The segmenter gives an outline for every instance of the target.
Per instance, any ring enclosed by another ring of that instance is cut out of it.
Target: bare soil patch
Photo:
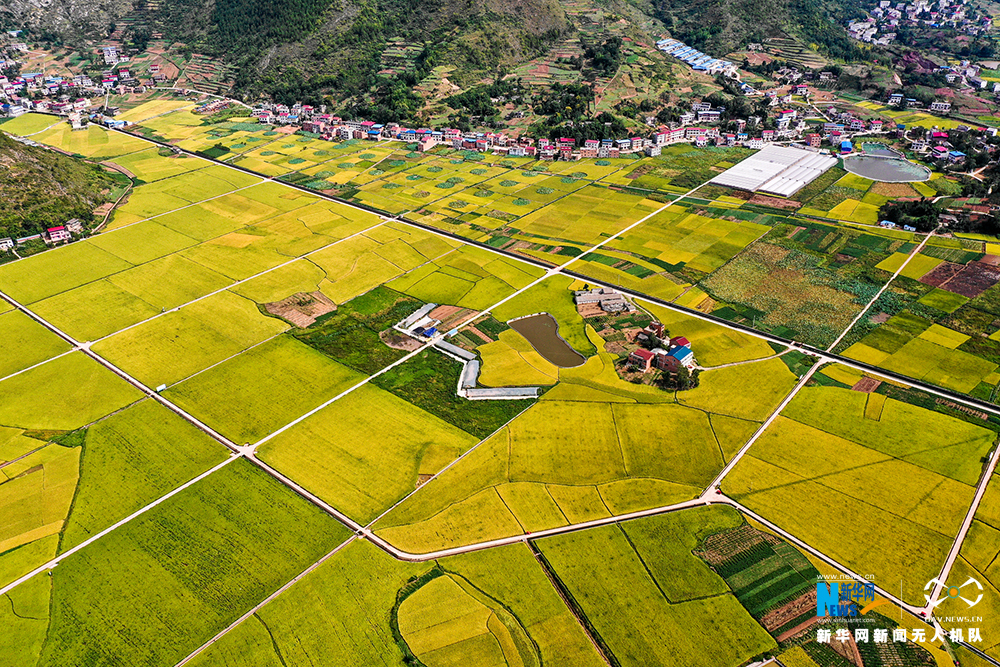
[[[305,328],[312,325],[318,317],[337,310],[336,304],[319,290],[311,293],[299,292],[280,301],[264,304],[264,308],[268,313],[281,318],[300,328]]]
[[[458,327],[464,322],[471,320],[478,315],[478,311],[451,305],[441,305],[432,310],[429,314],[429,317],[440,321],[439,330],[446,331]]]
[[[584,318],[597,317],[605,314],[602,308],[597,304],[589,303],[591,304],[580,304],[577,308],[580,315]]]
[[[874,392],[882,384],[881,380],[869,377],[863,377],[852,386],[852,390],[867,393]]]
[[[941,270],[946,264],[940,265],[923,277],[921,281],[969,298],[975,298],[1000,281],[1000,266],[980,261],[973,261],[964,266],[947,262],[948,268]]]
[[[949,262],[943,262],[919,279],[920,282],[936,287],[940,287],[960,272],[964,266]]]
[[[816,608],[816,602],[817,598],[816,589],[812,588],[798,597],[777,608],[770,611],[761,618],[761,623],[768,631],[772,632],[800,616],[807,611]],[[811,626],[818,618],[814,616],[808,620],[782,633],[781,640],[792,636]]]
[[[391,348],[407,351],[413,351],[421,347],[421,343],[407,335],[401,334],[391,329],[380,332],[379,336],[384,344]]]
[[[792,200],[784,199],[758,194],[754,194],[749,201],[753,204],[775,208],[784,209],[797,209],[801,207],[802,203]]]

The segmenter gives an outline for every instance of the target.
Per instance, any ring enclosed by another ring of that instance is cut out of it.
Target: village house
[[[644,373],[650,370],[656,355],[652,351],[641,348],[638,348],[629,355],[628,360],[628,364]]]
[[[47,242],[54,243],[62,242],[71,240],[71,235],[65,226],[56,226],[58,227],[53,227],[46,230],[45,235]]]

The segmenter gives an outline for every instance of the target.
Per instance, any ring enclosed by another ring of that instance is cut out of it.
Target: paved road
[[[725,477],[731,472],[750,448],[769,427],[800,390],[805,386],[821,364],[817,363],[810,368],[765,421],[759,427],[745,444],[708,486],[704,492],[707,493],[720,484]]]
[[[872,306],[890,285],[901,273],[909,263],[923,248],[934,232],[924,237],[920,244],[909,254],[903,263],[890,278],[873,297],[865,307],[840,334],[837,338],[826,350],[831,351],[835,349],[837,345],[851,330],[855,325],[868,311]]]
[[[951,547],[945,563],[938,576],[940,583],[936,584],[923,611],[928,615],[932,615],[936,601],[938,600],[953,566],[957,558],[988,485],[992,478],[1000,459],[1000,446],[995,446],[995,450],[990,458],[977,487],[973,501],[966,514],[959,532]]]
[[[157,499],[148,505],[99,532],[78,545],[62,553],[56,557],[0,589],[0,595],[4,595],[22,583],[41,573],[55,568],[60,562],[120,527],[128,523],[189,487],[199,482],[240,457],[233,455],[224,461]]]
[[[562,534],[642,517],[677,511],[701,505],[718,504],[726,504],[734,507],[754,518],[795,544],[839,570],[855,577],[860,577],[832,559],[720,493],[710,490],[700,498],[686,502],[573,525],[554,528],[529,535],[522,535],[423,554],[412,554],[396,548],[372,533],[370,527],[361,526],[335,509],[256,459],[255,453],[256,445],[245,447],[238,446],[203,424],[197,419],[161,397],[153,391],[91,351],[89,344],[76,341],[22,305],[1,294],[22,311],[72,344],[74,348],[82,351],[93,359],[138,388],[151,398],[158,401],[196,426],[233,451],[234,455],[218,466],[206,472],[94,536],[85,542],[2,589],[0,593],[6,592],[34,575],[54,567],[59,561],[156,506],[189,486],[206,477],[237,458],[245,457],[264,469],[277,479],[335,516],[354,530],[358,536],[368,539],[392,555],[403,560],[422,561],[520,542],[530,539]],[[943,571],[950,568],[963,540],[975,508],[981,499],[990,476],[985,476],[978,488],[974,504],[970,509],[962,530],[956,539],[948,561]],[[516,256],[516,259],[541,266],[546,269],[546,274],[534,284],[551,275],[560,274],[578,277],[572,273],[566,273],[565,269],[579,258],[574,258],[557,267],[552,267]],[[809,371],[768,420],[768,424],[772,422],[816,369],[818,364]],[[726,324],[702,315],[701,319],[706,319],[722,326],[767,340],[774,340],[785,345],[785,341],[757,332],[749,332],[742,328]],[[698,188],[694,188],[688,192],[675,198],[656,211],[627,227],[618,234],[624,233],[652,217],[680,199],[693,193]],[[869,367],[850,363],[839,357],[803,350],[818,357],[821,362],[834,361],[860,368],[866,372],[872,372]],[[879,590],[881,594],[912,614],[919,615],[923,608],[912,607],[887,592]],[[964,401],[918,382],[910,385],[959,403]],[[421,225],[399,218],[394,218],[401,223],[420,228],[443,237],[455,239],[454,235],[427,228]],[[750,441],[716,479],[720,480],[734,467],[735,463],[749,450]],[[694,317],[699,317],[698,313],[677,307],[672,304],[656,303]],[[307,417],[307,414],[261,441],[263,442]],[[648,301],[648,297],[615,286],[615,288]],[[997,410],[983,407],[976,403],[966,403],[976,408],[1000,414]],[[609,238],[593,246],[592,251],[609,242]],[[311,193],[344,204],[340,200],[318,193]],[[499,255],[511,258],[510,254],[487,248]],[[994,453],[991,463],[992,468],[996,466],[998,454]],[[763,427],[754,434],[753,442],[763,431]],[[306,574],[305,572],[285,586],[290,585]],[[215,641],[226,633],[227,629],[211,641]],[[602,284],[598,281],[588,278],[589,282],[596,284]],[[241,171],[246,171],[229,165],[225,166]],[[383,217],[382,224],[390,218]],[[319,563],[315,563],[312,568],[318,567]],[[266,599],[259,607],[267,603]],[[352,207],[361,210],[365,210],[358,207]]]

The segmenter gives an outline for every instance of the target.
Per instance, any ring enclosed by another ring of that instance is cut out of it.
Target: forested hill
[[[822,53],[836,58],[857,59],[861,53],[848,36],[843,26],[848,19],[863,15],[866,8],[857,0],[656,0],[656,14],[675,37],[695,47],[714,53],[725,53],[768,38],[793,35],[817,46]]]
[[[857,51],[841,26],[860,0],[155,0],[65,0],[42,7],[36,0],[9,0],[14,22],[58,32],[67,42],[85,35],[104,37],[117,25],[141,31],[185,43],[193,51],[225,59],[237,66],[236,93],[246,98],[271,97],[284,102],[334,100],[340,112],[362,114],[374,119],[405,119],[424,103],[412,89],[438,66],[448,66],[447,85],[465,90],[476,83],[489,82],[558,45],[585,35],[590,43],[616,35],[647,44],[666,33],[719,56],[767,37],[792,35],[834,57],[856,57]]]
[[[0,237],[19,237],[40,233],[49,227],[62,224],[73,217],[85,222],[92,221],[94,209],[107,201],[117,181],[101,167],[82,160],[37,147],[26,146],[13,140],[3,132],[0,124],[0,202]]]

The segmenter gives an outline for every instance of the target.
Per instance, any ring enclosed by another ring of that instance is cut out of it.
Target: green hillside
[[[52,226],[61,224],[72,218],[78,218],[86,223],[92,221],[94,209],[108,200],[117,185],[116,179],[101,167],[77,158],[66,156],[51,150],[24,145],[16,142],[0,130],[0,199],[4,204],[0,209],[0,237],[19,237],[39,233]]]

